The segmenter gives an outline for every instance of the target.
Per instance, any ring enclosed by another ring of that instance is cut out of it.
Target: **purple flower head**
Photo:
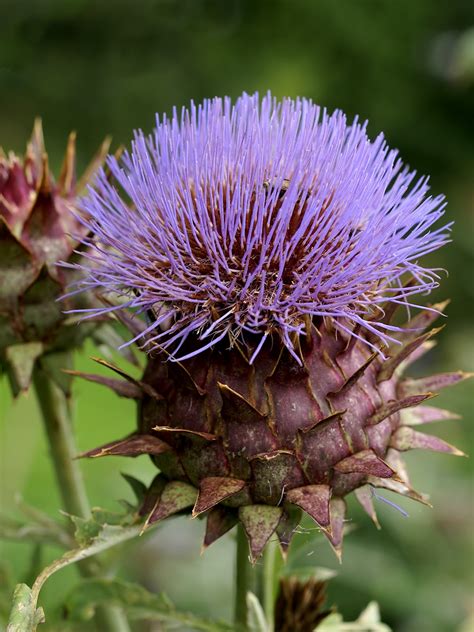
[[[430,230],[443,213],[444,197],[428,197],[427,178],[416,179],[416,173],[403,166],[396,150],[390,150],[381,134],[372,142],[356,118],[350,125],[341,110],[330,114],[307,99],[282,99],[243,94],[233,105],[229,98],[216,98],[157,119],[157,127],[149,137],[137,131],[130,151],[119,161],[111,157],[107,163],[116,181],[111,183],[103,171],[83,202],[87,226],[95,234],[81,289],[96,288],[120,293],[125,299],[121,305],[154,315],[145,335],[147,345],[163,347],[177,360],[195,354],[226,337],[232,343],[247,332],[261,336],[254,357],[268,334],[277,334],[291,353],[297,354],[296,340],[312,317],[331,317],[339,329],[355,336],[362,326],[387,344],[393,326],[384,324],[382,305],[388,302],[409,304],[409,295],[428,292],[437,286],[437,271],[420,266],[419,258],[448,242],[449,226]],[[192,352],[180,353],[181,345],[191,336],[195,341]]]

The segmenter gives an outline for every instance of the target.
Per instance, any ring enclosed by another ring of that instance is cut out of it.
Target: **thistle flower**
[[[339,555],[342,545],[346,495],[354,490],[363,507],[376,522],[370,486],[387,488],[425,503],[427,498],[411,489],[400,454],[406,449],[422,447],[460,455],[454,447],[417,431],[412,425],[452,417],[448,412],[419,404],[440,388],[465,378],[465,373],[445,374],[416,380],[402,378],[402,370],[432,346],[428,339],[438,330],[424,331],[439,315],[445,304],[429,306],[403,326],[391,323],[397,306],[413,307],[411,296],[431,291],[438,283],[437,270],[421,267],[419,257],[447,243],[449,227],[432,228],[443,213],[444,197],[429,197],[427,178],[417,179],[379,135],[373,142],[368,139],[365,124],[347,122],[342,111],[329,114],[306,99],[278,101],[244,94],[233,106],[229,99],[215,99],[160,120],[153,135],[136,134],[131,151],[120,161],[108,159],[115,184],[102,175],[83,203],[85,225],[94,235],[79,290],[101,288],[122,295],[121,305],[101,308],[103,312],[131,307],[152,319],[146,327],[127,317],[137,339],[150,354],[142,381],[87,376],[139,401],[139,431],[126,438],[88,452],[87,456],[150,454],[160,470],[141,511],[149,524],[193,506],[193,516],[208,515],[205,546],[241,521],[247,534],[252,558],[256,559],[275,530],[285,550],[304,510],[316,521]]]
[[[0,148],[0,368],[8,371],[14,394],[29,387],[33,366],[38,357],[51,351],[68,349],[80,343],[91,329],[91,325],[67,324],[61,305],[56,302],[71,280],[71,272],[58,267],[57,261],[74,257],[73,252],[80,242],[71,238],[71,233],[77,233],[80,241],[88,231],[70,212],[78,193],[95,174],[107,152],[109,145],[107,140],[80,180],[76,183],[75,148],[75,133],[70,134],[60,175],[56,184],[50,174],[40,119],[35,122],[33,133],[23,160],[10,152],[7,156]],[[80,301],[69,300],[69,307],[91,304],[91,295],[80,296]]]
[[[417,259],[447,242],[448,227],[428,230],[441,217],[445,204],[443,196],[427,197],[427,178],[415,180],[415,173],[404,168],[395,151],[388,148],[381,134],[373,143],[367,137],[365,123],[348,125],[342,111],[329,115],[306,99],[277,102],[268,95],[259,103],[258,96],[242,96],[232,108],[230,100],[215,99],[158,122],[153,136],[136,135],[131,154],[125,154],[121,166],[112,158],[108,164],[128,199],[102,174],[99,185],[84,204],[91,217],[88,227],[115,253],[95,257],[85,287],[106,287],[129,296],[128,306],[155,313],[146,344],[171,350],[177,358],[183,341],[193,332],[198,343],[194,354],[227,337],[231,342],[247,331],[263,339],[274,332],[297,359],[295,340],[304,332],[309,318],[331,317],[337,329],[353,336],[355,324],[388,343],[392,327],[382,320],[381,304],[406,302],[412,294],[431,291],[437,284],[437,272],[420,266]],[[402,279],[408,272],[415,281],[405,288]],[[136,211],[129,212],[129,199]]]

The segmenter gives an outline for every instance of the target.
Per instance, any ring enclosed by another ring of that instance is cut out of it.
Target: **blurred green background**
[[[0,146],[22,152],[35,116],[42,115],[52,165],[58,167],[69,130],[77,129],[80,164],[84,164],[106,134],[111,133],[116,144],[129,142],[133,128],[152,129],[155,114],[209,96],[271,90],[276,96],[307,96],[331,109],[337,107],[370,120],[370,135],[383,131],[409,164],[430,175],[434,194],[445,192],[449,201],[447,220],[456,220],[452,244],[430,258],[432,264],[449,270],[435,298],[451,297],[448,326],[419,372],[474,368],[473,304],[474,42],[474,4],[468,0],[289,0],[285,1],[231,0],[1,0],[0,28]],[[435,510],[400,501],[410,515],[407,519],[385,504],[378,507],[383,530],[379,532],[354,507],[351,514],[357,527],[346,540],[344,565],[340,568],[318,539],[305,550],[305,566],[320,565],[338,570],[328,596],[350,620],[373,598],[380,603],[385,621],[397,632],[445,632],[473,630],[466,622],[474,610],[472,598],[474,558],[473,528],[473,460],[417,453],[408,456],[414,487],[430,493]],[[203,524],[180,518],[160,528],[152,537],[130,545],[118,568],[120,576],[137,580],[153,591],[164,590],[183,608],[226,618],[231,613],[232,537],[225,538],[199,557]],[[57,517],[59,502],[34,398],[26,395],[13,403],[4,384],[0,384],[1,464],[1,509],[15,515],[15,493]],[[76,383],[76,418],[79,449],[85,449],[132,431],[135,407],[91,384]],[[119,472],[125,471],[149,482],[154,469],[144,456],[137,460],[107,459],[82,463],[93,504],[113,509],[130,494]],[[461,413],[465,420],[446,422],[433,429],[442,437],[471,453],[473,426],[472,388],[465,382],[439,397],[438,404]],[[29,579],[31,545],[0,542],[1,581]],[[42,602],[51,613],[77,579],[69,568],[54,577],[45,588]],[[77,357],[78,369],[95,369],[88,357],[96,351],[88,346]],[[44,551],[45,562],[59,553],[52,548]]]

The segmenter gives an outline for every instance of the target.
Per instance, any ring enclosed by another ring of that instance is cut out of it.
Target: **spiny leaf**
[[[188,629],[206,632],[232,632],[233,626],[218,621],[214,622],[194,615],[178,611],[165,595],[155,595],[139,585],[128,582],[101,578],[97,579],[83,580],[66,599],[65,606],[69,618],[73,621],[82,622],[91,618],[96,606],[106,604],[119,604],[131,619],[139,620],[158,621],[163,625],[163,629]]]
[[[91,518],[85,519],[74,515],[69,516],[75,527],[75,531],[74,536],[77,543],[80,547],[86,547],[93,544],[95,538],[100,535],[103,529],[109,526],[124,527],[130,525],[135,518],[135,511],[124,513],[111,512],[97,507],[91,510]]]
[[[31,589],[25,584],[18,585],[15,591],[11,613],[7,632],[35,632],[37,625],[44,622],[44,614],[42,609],[37,607],[37,603],[41,589],[48,578],[63,568],[109,549],[114,546],[139,535],[141,531],[141,525],[121,526],[105,524],[100,529],[96,536],[91,538],[89,543],[79,548],[68,551],[60,558],[56,560],[43,570],[37,578]]]

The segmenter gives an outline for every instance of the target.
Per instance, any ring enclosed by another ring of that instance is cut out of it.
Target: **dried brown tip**
[[[332,611],[323,609],[326,599],[326,583],[318,581],[312,578],[306,581],[301,581],[293,577],[282,577],[280,581],[279,590],[275,605],[275,632],[313,632],[319,625]]]

